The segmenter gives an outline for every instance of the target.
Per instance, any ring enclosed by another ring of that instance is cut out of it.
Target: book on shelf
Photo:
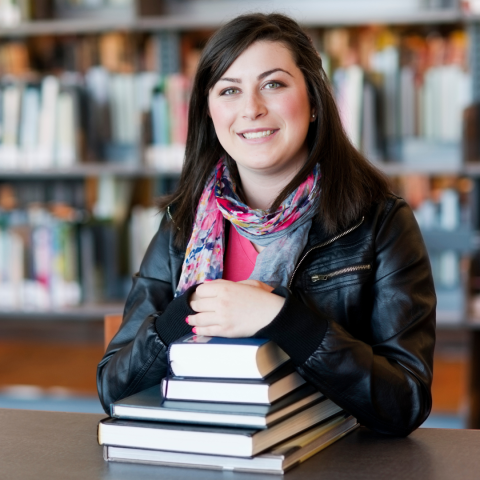
[[[323,401],[323,395],[311,386],[306,385],[282,398],[272,405],[265,405],[233,403],[206,402],[164,399],[159,389],[157,385],[111,404],[111,416],[115,418],[186,423],[199,423],[204,424],[256,428],[268,428],[281,421],[285,420],[296,412]]]
[[[2,293],[0,297],[0,308],[11,310],[43,310],[78,305],[81,296],[78,263],[76,227],[72,218],[61,218],[42,208],[38,204],[26,211],[11,207],[22,200],[23,194],[28,193],[32,199],[38,199],[31,185],[19,183],[16,190],[7,184],[0,185],[0,197],[5,196],[0,203],[0,282]],[[54,200],[61,189],[52,185],[49,193],[51,201],[50,209],[55,210]],[[10,201],[12,204],[9,209],[2,211],[2,207],[7,206]],[[64,215],[67,215],[69,208],[63,207]],[[11,199],[8,203],[7,198]]]
[[[45,77],[38,83],[26,83],[20,79],[15,79],[0,85],[0,92],[3,123],[3,134],[0,140],[0,168],[26,170],[34,169],[69,168],[78,162],[79,150],[78,139],[79,121],[79,90],[74,85],[56,77],[50,75]]]
[[[251,338],[233,338],[211,337],[196,335],[192,333],[182,337],[171,344],[168,351],[170,366],[174,375],[179,377],[224,378],[230,378],[259,379],[264,378],[289,360],[288,355],[273,342],[267,339]]]
[[[187,127],[188,106],[191,84],[189,78],[181,73],[181,38],[177,32],[165,32],[150,35],[151,43],[157,44],[162,53],[153,54],[155,61],[139,63],[135,55],[137,45],[131,33],[110,32],[94,37],[58,38],[36,44],[34,49],[24,42],[14,41],[0,44],[0,70],[4,74],[0,86],[0,169],[25,170],[69,168],[83,162],[119,162],[139,167],[144,162],[149,166],[163,171],[179,173],[183,161]],[[145,130],[152,133],[145,144]],[[58,54],[53,58],[51,53],[53,46]]]
[[[233,427],[191,424],[159,422],[151,422],[110,418],[101,420],[98,427],[98,440],[100,445],[111,445],[127,447],[145,448],[206,454],[227,455],[245,457],[256,455],[273,446],[309,428],[314,426],[340,412],[341,408],[328,399],[322,397],[319,402],[300,411],[266,429],[239,428]]]
[[[334,67],[332,77],[334,89],[344,127],[353,144],[372,160],[398,160],[417,166],[431,157],[435,159],[436,165],[458,165],[461,154],[460,144],[461,140],[462,112],[472,101],[472,76],[467,66],[468,35],[465,31],[458,29],[445,33],[436,30],[428,35],[410,30],[405,32],[389,27],[367,27],[360,29],[338,28],[325,32],[325,52]]]
[[[155,465],[235,471],[242,472],[281,474],[306,460],[352,431],[358,426],[356,419],[348,414],[340,413],[323,423],[296,436],[257,456],[246,458],[228,456],[197,454],[185,452],[175,452],[142,448],[130,448],[104,445],[104,460],[114,462],[135,463]]]
[[[163,379],[161,385],[163,396],[168,399],[177,400],[189,400],[209,402],[246,403],[270,405],[282,397],[304,385],[305,381],[294,369],[290,362],[275,371],[264,379],[228,379],[190,378],[170,376]]]

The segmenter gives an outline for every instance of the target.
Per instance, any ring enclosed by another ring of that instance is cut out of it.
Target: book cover
[[[176,400],[165,400],[161,394],[159,386],[157,385],[111,404],[111,417],[170,422],[207,424],[212,425],[226,425],[244,427],[267,428],[320,401],[324,396],[310,385],[306,385],[284,397],[272,405],[265,405],[234,403],[203,402]]]
[[[266,339],[252,338],[233,338],[211,337],[192,334],[187,334],[171,344],[168,351],[171,370],[175,376],[198,377],[231,378],[264,378],[289,360],[289,356],[273,342]]]
[[[340,412],[341,408],[328,399],[322,398],[319,402],[266,429],[250,428],[241,428],[222,426],[128,420],[109,418],[100,421],[98,428],[98,441],[100,445],[109,445],[175,451],[247,457],[257,454],[327,419]]]
[[[282,474],[319,452],[355,429],[358,425],[354,417],[342,413],[329,420],[300,434],[262,454],[249,458],[243,458],[227,456],[194,454],[185,452],[173,452],[157,450],[119,447],[104,445],[104,459],[107,461],[181,467],[188,468],[197,468],[245,472],[252,472],[276,474]]]
[[[264,379],[226,379],[196,378],[169,376],[161,381],[162,393],[165,397],[170,399],[218,402],[247,403],[270,404],[305,384],[305,380],[297,373],[289,361]]]

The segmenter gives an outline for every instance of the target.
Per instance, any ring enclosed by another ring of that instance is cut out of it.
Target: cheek
[[[216,104],[212,102],[209,107],[210,111],[210,115],[212,119],[213,124],[218,137],[222,137],[228,133],[231,127],[234,120],[234,114],[231,109],[228,105]]]
[[[283,99],[282,103],[278,106],[285,121],[289,123],[289,129],[293,131],[302,131],[309,127],[310,120],[310,106],[307,98],[300,97],[292,95]]]

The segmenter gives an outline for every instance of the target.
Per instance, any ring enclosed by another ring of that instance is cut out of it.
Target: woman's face
[[[306,161],[308,153],[306,138],[313,112],[308,97],[306,83],[303,74],[297,66],[289,49],[279,42],[260,41],[253,44],[237,58],[209,93],[209,111],[219,141],[225,150],[237,163],[242,181],[246,173],[279,176],[283,178],[293,177]]]

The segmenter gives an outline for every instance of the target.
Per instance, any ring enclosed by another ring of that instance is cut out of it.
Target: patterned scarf
[[[306,244],[320,192],[319,180],[321,175],[317,165],[308,177],[279,207],[275,213],[269,213],[259,209],[251,209],[240,201],[236,193],[236,187],[222,158],[217,165],[203,192],[197,209],[194,227],[187,248],[181,276],[175,295],[180,296],[191,286],[205,281],[222,278],[223,270],[225,218],[231,223],[240,235],[257,244],[266,247],[258,256],[250,279],[259,280],[273,287],[286,286],[296,264]]]

